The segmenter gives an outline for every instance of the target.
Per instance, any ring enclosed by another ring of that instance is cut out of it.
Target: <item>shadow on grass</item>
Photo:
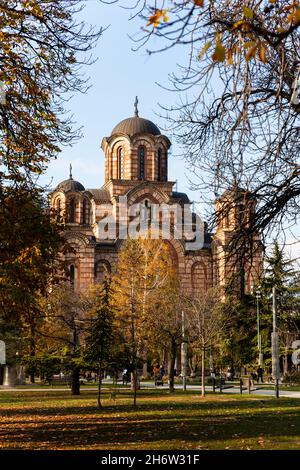
[[[67,422],[60,422],[59,418],[53,422],[40,424],[36,423],[34,427],[27,428],[23,425],[20,434],[11,428],[6,432],[5,443],[13,442],[16,447],[25,442],[31,442],[35,448],[44,442],[51,442],[54,446],[63,447],[73,446],[96,445],[111,447],[117,443],[127,445],[138,441],[146,443],[162,441],[187,441],[193,443],[201,441],[226,441],[238,436],[239,440],[262,436],[275,440],[284,433],[285,438],[295,437],[295,433],[299,435],[299,424],[296,429],[290,427],[291,422],[295,423],[300,418],[299,413],[292,417],[284,416],[284,420],[273,417],[264,412],[255,420],[242,416],[243,424],[231,417],[223,418],[195,416],[189,419],[174,415],[170,420],[165,418],[142,421],[130,420],[107,420],[98,418],[98,422],[88,417],[83,420]]]
[[[121,445],[124,449],[134,443],[170,442],[186,442],[193,446],[200,442],[236,440],[241,442],[246,439],[266,437],[276,443],[283,435],[287,441],[291,438],[294,446],[300,447],[300,409],[298,400],[281,399],[278,401],[271,399],[264,401],[257,399],[247,399],[239,400],[227,397],[219,401],[203,400],[196,401],[195,392],[186,398],[194,401],[179,402],[175,401],[178,396],[162,395],[171,400],[151,403],[140,402],[135,409],[128,402],[106,407],[100,413],[96,406],[90,405],[90,400],[94,395],[89,393],[77,398],[78,406],[73,406],[74,397],[40,396],[35,404],[31,395],[31,407],[25,408],[10,409],[1,406],[0,440],[2,449],[9,448],[12,444],[16,448],[24,448],[24,442],[28,448],[52,447],[57,448],[95,446],[102,448],[111,448],[115,445]],[[52,401],[61,397],[65,402],[46,406],[40,403],[44,400]],[[155,394],[148,392],[140,395],[143,400],[155,398]],[[119,398],[126,399],[132,398],[129,393],[123,392]],[[27,402],[22,395],[22,403]],[[162,397],[161,391],[157,396]]]

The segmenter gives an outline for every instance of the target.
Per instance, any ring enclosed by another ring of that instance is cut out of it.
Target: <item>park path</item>
[[[28,387],[24,388],[14,388],[0,387],[0,393],[3,392],[51,392],[66,391],[70,391],[70,388],[66,387],[62,387],[48,388],[29,385]],[[266,396],[275,396],[274,390],[267,390],[259,387],[255,387],[251,389],[251,395]],[[292,391],[280,390],[280,397],[291,398],[296,398],[300,399],[300,391]],[[224,394],[228,393],[233,394],[240,394],[240,387],[227,385],[221,390]],[[143,389],[155,389],[153,382],[142,382],[141,387]],[[202,392],[200,385],[187,385],[187,390],[196,391]],[[84,387],[84,384],[81,389],[84,390],[97,391],[97,387]],[[182,390],[182,384],[175,384],[175,390]],[[243,395],[249,396],[247,388],[243,390]],[[206,386],[206,391],[212,391],[212,386]],[[158,387],[162,389],[167,389],[167,384],[162,387]],[[109,381],[103,384],[105,385],[111,385]],[[215,393],[219,393],[219,389],[217,388]]]

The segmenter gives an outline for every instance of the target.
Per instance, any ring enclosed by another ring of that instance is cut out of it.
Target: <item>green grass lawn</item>
[[[132,398],[130,392],[122,389],[114,400],[110,400],[108,395],[104,395],[104,409],[100,412],[96,405],[96,392],[84,389],[79,397],[72,397],[66,392],[0,392],[0,449],[93,449],[136,450],[140,449],[187,450],[212,449],[300,449],[300,400],[278,399],[229,395],[216,395],[210,394],[204,399],[194,392],[180,392],[170,395],[167,390],[139,391],[137,409],[132,408]]]

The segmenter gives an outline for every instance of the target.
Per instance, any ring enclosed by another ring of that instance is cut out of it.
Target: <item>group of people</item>
[[[163,378],[165,374],[165,370],[163,365],[156,364],[153,368],[153,372],[154,380],[155,385],[163,385]],[[259,366],[256,374],[254,373],[251,374],[253,380],[257,379],[258,383],[263,383],[263,375],[264,371],[261,366]],[[130,380],[130,375],[127,368],[123,369],[122,377],[123,385],[127,385]],[[233,367],[228,367],[226,374],[227,380],[233,380],[235,373]],[[216,377],[216,372],[215,367],[211,372],[211,377]]]
[[[259,366],[255,374],[253,371],[251,374],[251,376],[253,380],[257,380],[258,383],[263,383],[263,377],[264,371],[262,367],[260,366]],[[233,367],[228,367],[227,371],[226,372],[226,376],[227,380],[231,381],[234,379],[235,373]],[[211,377],[215,378],[216,376],[216,371],[214,367],[211,371]]]
[[[154,377],[155,385],[163,385],[163,378],[165,374],[165,370],[163,365],[155,365],[153,368],[153,373]],[[129,375],[128,369],[125,368],[122,373],[122,379],[123,385],[127,385],[130,380],[130,373]]]

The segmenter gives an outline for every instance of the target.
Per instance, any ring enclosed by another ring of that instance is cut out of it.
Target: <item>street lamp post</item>
[[[278,336],[277,319],[277,315],[276,292],[276,287],[273,287],[272,296],[273,323],[272,342],[272,376],[274,380],[275,384],[275,394],[276,398],[279,398],[279,380],[280,376],[279,355],[279,341]]]
[[[186,391],[187,373],[187,342],[185,328],[185,313],[186,312],[182,311],[182,334],[181,355],[181,364],[182,374],[183,386],[183,390]]]
[[[260,286],[259,285],[256,291],[257,311],[257,327],[258,355],[259,361],[258,359],[259,365],[259,367],[263,367],[263,359],[262,346],[260,330],[260,318],[259,301],[261,294]]]
[[[258,357],[258,361],[259,367],[263,367],[263,358],[262,347],[260,329],[260,317],[259,300],[261,297],[261,293],[260,286],[258,286],[255,291],[253,285],[252,288],[252,294],[255,294],[256,298],[257,319],[257,337]]]

